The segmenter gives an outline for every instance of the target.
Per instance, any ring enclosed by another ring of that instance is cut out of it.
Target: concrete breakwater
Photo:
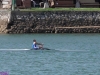
[[[40,12],[32,11],[12,11],[11,14],[11,18],[9,23],[7,24],[6,28],[6,30],[7,28],[6,33],[99,33],[100,31],[100,12],[98,11],[38,11]]]
[[[10,21],[11,17],[11,11],[5,10],[1,10],[0,13],[0,33],[7,33],[7,27]]]

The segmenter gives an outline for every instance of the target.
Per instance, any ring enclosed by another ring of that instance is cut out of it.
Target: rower
[[[32,48],[32,49],[36,50],[41,49],[43,49],[43,44],[36,42],[35,38],[33,41]]]

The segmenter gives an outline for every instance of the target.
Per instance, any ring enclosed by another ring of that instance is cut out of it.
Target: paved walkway
[[[63,29],[74,28],[100,28],[100,26],[80,26],[76,27],[55,27],[56,30],[57,28],[60,29],[60,28]]]

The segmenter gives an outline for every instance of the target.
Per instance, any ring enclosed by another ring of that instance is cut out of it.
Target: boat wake
[[[0,49],[0,51],[9,50],[17,51],[22,50],[31,50],[29,49]]]
[[[70,50],[58,49],[51,49],[45,48],[42,50],[49,50],[53,51],[51,50],[56,51],[61,51],[74,52],[80,52],[89,51],[87,50]],[[0,49],[0,51],[25,51],[32,50],[34,49]]]

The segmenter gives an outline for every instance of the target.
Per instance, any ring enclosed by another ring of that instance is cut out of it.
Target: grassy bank
[[[28,9],[20,9],[20,11],[100,11],[100,8],[44,8],[46,9],[42,8],[32,8]]]

